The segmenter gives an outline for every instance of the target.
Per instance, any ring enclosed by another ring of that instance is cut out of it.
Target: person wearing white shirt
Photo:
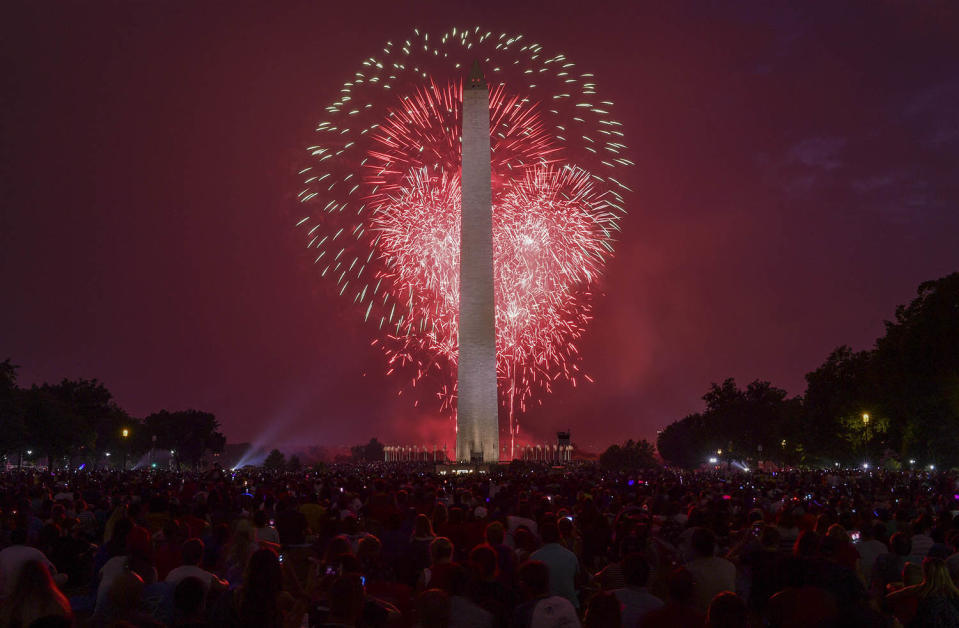
[[[664,602],[659,598],[649,593],[646,587],[650,573],[650,566],[640,553],[630,553],[623,558],[621,566],[626,586],[612,591],[621,604],[621,613],[622,625],[633,627],[640,625],[643,616],[650,612],[663,606]]]
[[[708,528],[697,528],[692,535],[691,544],[695,557],[684,566],[693,577],[694,585],[694,603],[699,610],[705,612],[714,596],[724,591],[735,591],[736,569],[734,564],[726,559],[714,556],[715,548],[715,536]]]
[[[0,552],[0,600],[4,599],[12,593],[16,585],[22,566],[31,561],[38,561],[46,565],[58,584],[62,585],[66,580],[66,574],[57,574],[56,568],[41,550],[26,545],[26,530],[18,529],[11,532],[11,545]]]
[[[258,541],[264,541],[279,545],[279,535],[277,529],[267,521],[267,516],[265,512],[261,510],[257,510],[254,514],[255,538]]]
[[[184,542],[181,551],[183,564],[171,570],[168,574],[165,581],[175,585],[189,577],[196,577],[203,583],[206,590],[224,590],[228,588],[229,583],[221,579],[214,574],[199,567],[201,561],[203,557],[205,547],[201,539],[193,538]]]

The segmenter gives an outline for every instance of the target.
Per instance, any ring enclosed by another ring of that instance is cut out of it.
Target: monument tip
[[[469,77],[469,89],[485,89],[487,86],[480,65],[479,60],[474,60]]]

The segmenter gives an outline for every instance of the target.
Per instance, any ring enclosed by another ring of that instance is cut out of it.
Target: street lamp
[[[862,413],[862,418],[864,425],[868,425],[869,421],[870,421],[870,417],[868,413]]]
[[[123,444],[123,454],[122,465],[121,470],[125,471],[127,459],[128,447],[125,441]],[[122,428],[121,435],[124,441],[129,437],[129,428]]]

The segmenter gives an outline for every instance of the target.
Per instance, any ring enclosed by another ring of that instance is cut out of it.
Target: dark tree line
[[[152,448],[175,451],[175,460],[192,465],[197,465],[206,452],[222,452],[226,441],[213,414],[194,410],[171,412],[164,410],[150,415],[141,420],[131,416],[116,403],[110,391],[98,380],[63,380],[57,384],[46,383],[25,388],[17,387],[16,368],[8,358],[0,366],[0,454],[6,455],[9,463],[19,464],[22,457],[45,460],[52,466],[61,466],[66,463],[96,462],[107,452],[115,452],[114,462],[119,463],[124,459],[135,461]]]
[[[712,385],[704,397],[706,409],[671,424],[661,432],[656,443],[660,454],[668,463],[686,467],[698,466],[710,457],[741,460],[767,460],[779,463],[815,466],[856,465],[866,461],[891,467],[934,464],[941,466],[959,466],[959,272],[921,284],[912,303],[898,307],[893,321],[887,321],[885,332],[872,349],[857,352],[845,345],[833,350],[822,365],[806,375],[807,389],[802,397],[788,398],[785,392],[759,380],[741,390],[732,379]]]

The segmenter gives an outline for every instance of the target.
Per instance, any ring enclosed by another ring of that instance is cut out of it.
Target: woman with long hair
[[[430,518],[424,514],[420,514],[415,518],[413,533],[408,546],[408,557],[411,570],[412,581],[405,583],[410,586],[414,586],[419,576],[425,568],[429,567],[431,561],[429,548],[436,536]]]
[[[211,618],[211,626],[250,628],[280,628],[293,625],[298,626],[302,613],[294,613],[295,599],[283,589],[283,572],[277,553],[271,549],[264,548],[253,552],[246,567],[240,587],[222,596],[218,601]]]
[[[46,565],[39,561],[29,561],[21,567],[12,595],[0,606],[0,625],[12,628],[25,628],[38,619],[55,616],[64,618],[72,622],[72,610],[66,597],[59,591]]]
[[[920,583],[905,587],[887,595],[885,601],[887,607],[905,626],[920,626],[933,628],[959,626],[959,591],[953,582],[945,562],[938,558],[926,558],[922,565],[923,579]]]
[[[926,558],[923,563],[923,581],[915,587],[915,593],[918,599],[918,603],[915,617],[911,625],[933,628],[959,626],[959,589],[952,580],[945,561],[940,558]]]

